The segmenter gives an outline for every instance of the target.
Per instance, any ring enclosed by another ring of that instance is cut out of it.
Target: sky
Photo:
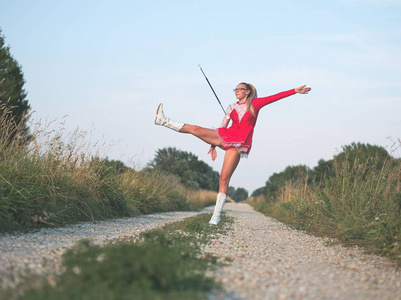
[[[257,88],[259,96],[267,96],[306,84],[313,89],[308,95],[295,95],[264,107],[260,112],[255,130],[253,146],[248,159],[242,159],[230,182],[231,186],[244,188],[251,192],[264,185],[272,174],[283,171],[286,167],[302,164],[313,168],[320,159],[332,159],[344,146],[354,142],[367,143],[384,147],[395,157],[400,157],[401,119],[401,0],[307,0],[301,1],[171,0],[147,1],[125,0],[104,1],[0,0],[0,27],[13,56],[22,67],[28,99],[33,111],[32,123],[61,123],[66,131],[82,130],[101,146],[100,152],[111,159],[119,160],[136,169],[144,168],[154,157],[158,149],[170,147],[193,153],[218,172],[221,168],[225,151],[218,150],[218,158],[213,162],[207,154],[209,146],[195,137],[154,125],[155,113],[158,103],[163,103],[166,116],[172,119],[209,128],[219,128],[224,114],[199,68],[200,64],[225,108],[236,101],[233,90],[239,82],[250,82]]]

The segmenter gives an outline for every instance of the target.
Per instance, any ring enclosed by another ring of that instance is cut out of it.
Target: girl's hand
[[[303,86],[296,88],[295,87],[295,92],[297,93],[304,94],[308,94],[308,93],[311,89],[310,87],[306,87],[306,85],[303,85]]]
[[[211,157],[213,161],[215,160],[217,156],[217,152],[215,148],[216,147],[211,146],[208,152],[208,154],[211,154]]]

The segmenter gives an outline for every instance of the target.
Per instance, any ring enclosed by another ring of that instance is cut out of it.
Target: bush
[[[308,230],[320,235],[335,237],[346,243],[359,245],[363,246],[376,253],[384,254],[401,262],[401,161],[383,154],[383,150],[369,155],[359,149],[372,149],[368,147],[355,147],[363,154],[357,155],[346,147],[344,153],[333,159],[333,173],[317,183],[311,182],[309,176],[295,182],[288,180],[278,190],[276,198],[272,201],[262,197],[258,199],[253,198],[249,200],[256,208],[276,218],[299,228]]]

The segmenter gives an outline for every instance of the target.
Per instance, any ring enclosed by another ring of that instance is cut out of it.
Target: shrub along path
[[[236,218],[227,234],[218,234],[204,249],[218,256],[233,259],[230,264],[210,273],[222,282],[226,292],[217,292],[209,294],[211,299],[400,299],[401,291],[401,273],[392,261],[373,255],[364,254],[363,250],[356,248],[348,248],[335,244],[332,240],[314,237],[288,227],[255,211],[247,204],[226,203],[225,210],[228,215]],[[167,223],[181,220],[199,213],[197,212],[172,212],[94,223],[83,223],[55,229],[43,229],[35,233],[0,235],[0,288],[11,287],[22,278],[15,277],[18,272],[27,268],[33,273],[42,274],[57,266],[63,252],[77,241],[86,238],[98,243],[108,242],[120,238],[136,236],[141,232],[159,227]],[[212,211],[212,207],[206,209],[207,213]]]
[[[59,228],[44,228],[36,232],[30,233],[8,234],[0,234],[0,290],[7,288],[14,288],[18,283],[23,281],[22,274],[26,274],[41,275],[50,272],[59,271],[61,261],[61,257],[67,249],[71,248],[77,241],[84,239],[88,239],[98,244],[104,244],[115,240],[134,237],[145,231],[157,228],[169,223],[179,221],[185,218],[193,216],[200,212],[168,212],[136,217],[96,222],[86,222]]]
[[[254,210],[247,204],[227,203],[224,209],[229,216],[235,217],[235,221],[227,235],[223,235],[209,244],[206,250],[217,255],[233,259],[231,264],[214,272],[228,292],[212,295],[210,299],[385,299],[401,299],[401,272],[394,263],[384,258],[367,254],[362,250],[354,247],[348,248],[335,244],[333,240],[313,237],[305,233],[293,229]]]

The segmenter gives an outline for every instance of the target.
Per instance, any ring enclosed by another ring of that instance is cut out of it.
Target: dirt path
[[[231,264],[213,273],[223,284],[226,292],[212,293],[209,299],[377,299],[401,299],[401,273],[392,262],[377,256],[364,254],[361,249],[329,245],[331,240],[313,237],[290,228],[255,211],[247,204],[227,203],[224,209],[229,215],[235,217],[235,221],[228,233],[214,240],[205,249],[221,257],[228,257],[232,259]],[[171,212],[126,219],[121,219],[102,222],[77,224],[62,228],[43,229],[35,233],[12,235],[0,235],[0,288],[11,287],[21,279],[17,274],[24,269],[35,274],[41,274],[56,267],[63,252],[77,241],[84,238],[100,243],[124,237],[137,235],[141,232],[195,215],[198,212]],[[210,213],[213,207],[205,209]]]
[[[220,279],[228,292],[210,295],[210,299],[357,299],[401,299],[401,273],[394,263],[378,256],[365,254],[360,248],[346,248],[339,245],[333,245],[329,239],[317,238],[290,228],[283,224],[254,211],[248,204],[241,204],[227,203],[224,209],[228,215],[233,216],[236,220],[228,234],[219,238],[208,245],[207,250],[219,256],[225,256],[233,259],[232,264],[215,272],[216,276]]]

